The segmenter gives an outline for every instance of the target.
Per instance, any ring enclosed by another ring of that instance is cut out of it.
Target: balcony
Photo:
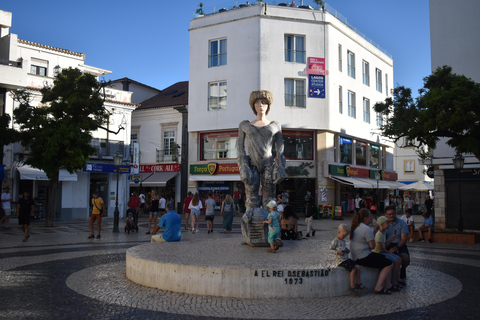
[[[9,89],[16,89],[24,87],[27,85],[27,79],[26,72],[23,72],[22,65],[22,61],[13,61],[4,59],[0,59],[0,86]]]
[[[180,163],[180,147],[176,144],[175,144],[169,149],[156,149],[156,162],[159,163]]]

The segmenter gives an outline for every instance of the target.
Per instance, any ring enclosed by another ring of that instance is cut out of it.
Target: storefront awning
[[[20,180],[42,180],[46,181],[51,180],[47,176],[45,172],[39,169],[29,166],[25,165],[17,168],[20,174]],[[59,175],[59,181],[78,181],[77,173],[70,173],[66,170],[60,168]]]
[[[355,179],[371,185],[372,186],[368,188],[374,189],[377,189],[377,180],[364,178],[353,178]],[[393,189],[388,185],[390,184],[384,183],[387,181],[383,180],[379,180],[378,183],[378,189]]]
[[[130,186],[140,186],[140,183],[144,188],[145,186],[150,187],[165,187],[168,181],[173,178],[177,176],[181,172],[147,172],[145,173],[139,173],[142,177],[141,181],[138,183],[133,182],[135,181],[130,181]]]
[[[189,181],[240,181],[240,175],[232,174],[228,174],[224,175],[190,175]]]
[[[359,180],[355,178],[350,177],[338,176],[330,176],[329,178],[333,180],[337,181],[341,183],[352,185],[356,188],[367,188],[371,189],[374,188],[372,184]]]

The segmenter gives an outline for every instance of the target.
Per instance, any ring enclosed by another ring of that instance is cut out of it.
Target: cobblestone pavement
[[[421,285],[410,283],[407,289],[389,296],[377,296],[369,292],[358,298],[349,296],[323,299],[297,300],[271,300],[255,301],[247,299],[229,299],[167,292],[134,284],[125,278],[125,253],[128,248],[149,242],[149,237],[146,233],[146,216],[140,218],[138,234],[112,233],[112,219],[104,219],[101,239],[87,239],[89,232],[88,222],[57,222],[54,228],[44,228],[41,222],[35,220],[31,226],[31,238],[26,242],[21,242],[23,236],[14,218],[10,220],[11,229],[5,230],[0,225],[0,319],[229,319],[340,319],[345,318],[370,319],[477,319],[480,312],[478,300],[480,296],[480,245],[466,245],[415,243],[409,245],[412,259],[412,266],[409,272],[425,272]],[[335,238],[338,221],[328,220],[314,220],[317,238],[328,240]],[[234,224],[234,232],[226,234],[216,232],[208,237],[220,245],[225,238],[241,238],[238,216]],[[182,240],[206,239],[207,235],[203,220],[198,234],[182,233]],[[215,230],[220,230],[221,219],[216,219]],[[279,316],[277,311],[280,306],[284,306]],[[305,225],[300,223],[299,229],[304,231]],[[125,221],[121,220],[121,231]]]

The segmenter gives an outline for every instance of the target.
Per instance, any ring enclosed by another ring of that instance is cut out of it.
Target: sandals
[[[395,285],[392,286],[386,290],[393,292],[399,292],[400,290],[400,288]]]
[[[348,290],[351,294],[355,296],[359,296],[358,292],[356,292],[355,288],[349,287]]]
[[[367,288],[360,283],[361,284],[356,284],[354,289],[365,290],[367,290]]]
[[[88,239],[92,239],[96,237],[92,234],[88,237]]]
[[[392,292],[391,291],[386,289],[383,289],[379,291],[374,291],[375,294],[386,295],[391,295]]]

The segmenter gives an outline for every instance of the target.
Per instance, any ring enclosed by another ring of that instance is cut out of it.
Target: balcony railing
[[[176,146],[173,146],[169,149],[157,149],[156,152],[156,162],[159,163],[179,163],[180,161],[180,152],[179,154],[180,149],[178,145],[174,145]]]
[[[13,67],[22,68],[22,61],[13,61],[5,59],[0,59],[0,65],[12,66]]]

